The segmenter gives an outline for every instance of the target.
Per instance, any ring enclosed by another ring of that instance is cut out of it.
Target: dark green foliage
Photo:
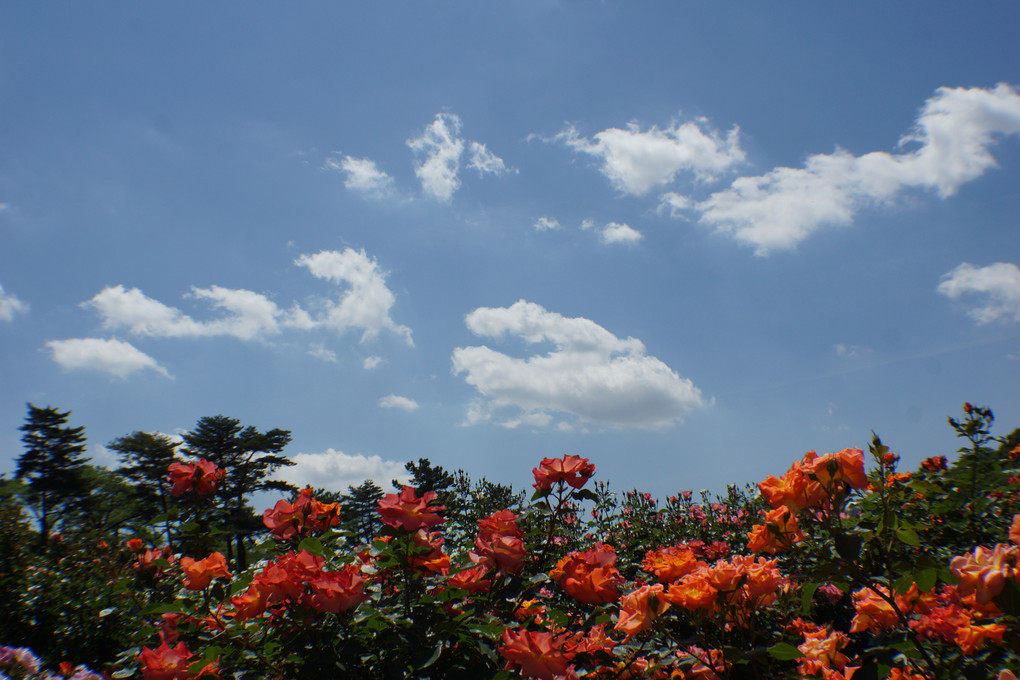
[[[263,433],[251,426],[243,427],[238,420],[220,415],[200,419],[195,428],[183,436],[186,447],[183,452],[193,457],[210,461],[226,472],[225,478],[218,484],[214,494],[214,505],[208,516],[198,518],[200,525],[216,519],[232,534],[227,540],[227,556],[230,563],[241,569],[247,566],[245,540],[265,530],[260,517],[248,503],[249,496],[260,491],[297,491],[296,487],[286,482],[272,479],[272,475],[278,468],[293,465],[293,461],[280,453],[291,440],[291,432],[277,428]],[[236,546],[236,560],[233,553]]]
[[[84,427],[70,427],[66,424],[71,411],[63,413],[52,407],[40,408],[29,403],[26,422],[18,429],[24,433],[22,439],[26,451],[18,458],[16,477],[26,482],[26,496],[39,523],[41,543],[45,543],[50,533],[59,526],[62,514],[69,508],[79,504],[90,492],[85,470],[88,459],[84,457],[86,440]]]
[[[369,544],[377,534],[382,525],[378,513],[378,502],[384,495],[384,490],[370,479],[357,486],[348,486],[348,493],[339,497],[341,528],[351,532],[356,540]],[[317,495],[318,499],[325,501]]]

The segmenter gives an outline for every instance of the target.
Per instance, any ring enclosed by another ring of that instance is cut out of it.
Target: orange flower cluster
[[[747,550],[754,552],[764,551],[774,555],[788,549],[806,538],[798,525],[796,514],[784,505],[773,509],[765,515],[765,525],[754,525],[748,536]]]
[[[944,456],[934,456],[925,459],[921,463],[921,467],[925,470],[931,472],[935,472],[948,469],[948,459]]]
[[[424,529],[420,529],[411,536],[415,549],[414,554],[409,558],[409,563],[412,567],[441,574],[447,574],[450,566],[450,558],[441,549],[444,540],[438,532],[427,533]]]
[[[281,499],[272,508],[263,511],[263,523],[277,539],[284,540],[312,533],[318,533],[339,523],[339,505],[321,503],[312,497],[312,489],[308,487],[300,491],[298,497],[292,502]]]
[[[493,570],[498,574],[520,574],[523,569],[526,552],[523,542],[524,533],[516,523],[517,516],[509,510],[501,510],[478,521],[479,531],[474,543],[475,549],[468,554],[472,562],[489,570]]]
[[[807,508],[820,508],[833,496],[852,490],[866,489],[868,482],[864,469],[864,458],[862,449],[848,448],[836,453],[829,453],[819,457],[814,451],[809,451],[801,461],[796,461],[781,479],[771,475],[758,485],[760,491],[773,508],[784,506],[795,512]]]
[[[209,584],[213,578],[231,578],[225,556],[219,552],[215,552],[203,559],[197,561],[190,557],[181,557],[180,564],[186,576],[185,588],[192,590],[204,590]]]
[[[849,642],[849,637],[844,633],[838,631],[834,632],[827,628],[817,627],[813,630],[804,630],[805,641],[797,647],[803,655],[798,664],[798,674],[809,676],[817,676],[822,675],[824,671],[844,671],[850,659],[841,650],[846,647]]]
[[[543,458],[539,467],[533,469],[535,481],[534,488],[541,490],[550,490],[553,484],[562,482],[576,489],[582,488],[595,471],[595,466],[589,462],[589,459],[574,455],[566,455],[561,459]]]
[[[145,646],[136,660],[143,665],[142,672],[144,680],[190,680],[194,678],[206,678],[210,680],[217,678],[215,662],[211,662],[192,674],[189,668],[195,659],[196,655],[188,650],[184,642],[180,642],[172,649],[165,641],[155,651]]]
[[[592,549],[582,552],[572,552],[560,559],[550,575],[564,590],[568,595],[581,602],[598,605],[616,601],[621,597],[618,588],[625,580],[615,566],[617,556],[615,550],[610,546],[599,544]]]
[[[236,611],[234,619],[241,620],[261,616],[270,605],[296,605],[319,611],[337,613],[354,607],[369,597],[364,591],[365,581],[357,565],[347,564],[338,572],[323,571],[324,559],[305,551],[288,553],[267,565],[253,580],[248,589],[242,594],[234,596],[231,601]]]
[[[900,614],[907,619],[908,626],[920,640],[937,639],[957,644],[965,655],[972,655],[982,648],[987,640],[1002,645],[1002,637],[1006,629],[1004,625],[978,623],[983,617],[1001,614],[994,605],[980,602],[974,591],[968,591],[960,585],[946,586],[938,594],[933,590],[921,594],[914,583],[906,594],[893,596],[895,607],[887,600],[888,590],[880,587],[876,590],[863,589],[854,593],[853,599],[857,614],[851,624],[850,632],[872,631],[877,632],[901,625]]]
[[[437,498],[437,493],[433,491],[426,492],[421,498],[417,497],[415,489],[409,486],[404,486],[400,494],[387,494],[378,501],[378,512],[383,523],[389,526],[411,532],[415,532],[422,528],[430,528],[446,521],[436,513],[445,510],[445,506],[429,507],[429,503]]]
[[[693,549],[688,546],[661,547],[654,551],[648,551],[642,564],[642,569],[646,572],[653,575],[662,583],[671,583],[701,567],[707,565],[698,559]]]
[[[154,578],[160,576],[166,567],[156,564],[156,560],[166,560],[169,564],[173,563],[175,559],[168,545],[160,549],[151,548],[143,549],[140,544],[136,550],[137,554],[137,558],[135,562],[132,566],[138,573]]]
[[[213,463],[201,458],[199,462],[190,464],[177,462],[168,465],[168,480],[172,485],[170,493],[174,496],[180,496],[192,489],[198,496],[205,496],[211,494],[215,489],[216,483],[225,477],[225,472]]]
[[[617,643],[605,634],[605,624],[598,624],[585,633],[581,632],[534,631],[505,629],[502,637],[504,645],[498,651],[507,660],[506,669],[513,670],[526,677],[547,680],[574,680],[578,678],[573,661],[579,656],[611,655],[613,648]]]
[[[747,615],[755,609],[773,604],[778,596],[778,590],[789,582],[778,570],[777,561],[748,555],[736,555],[730,560],[718,560],[714,565],[701,567],[682,578],[679,582],[671,584],[665,596],[668,601],[689,610],[703,609],[712,613],[721,606],[725,606],[730,620],[741,625],[747,624]]]

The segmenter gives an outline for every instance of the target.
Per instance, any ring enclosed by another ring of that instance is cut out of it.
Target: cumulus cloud
[[[842,149],[809,157],[802,168],[778,167],[761,176],[737,178],[731,186],[696,204],[701,222],[745,245],[753,246],[759,256],[774,250],[790,249],[825,225],[849,225],[860,208],[891,202],[906,191],[916,189],[934,191],[943,198],[953,195],[962,185],[979,177],[997,164],[990,150],[1002,136],[1020,134],[1020,94],[1013,86],[1001,84],[994,88],[941,88],[923,106],[912,131],[900,139],[900,148],[914,148],[894,153],[875,151],[858,157]]]
[[[326,161],[326,167],[337,171],[344,175],[344,186],[351,190],[358,191],[373,197],[380,198],[391,194],[393,186],[393,178],[378,168],[373,160],[366,158],[358,158],[346,155],[339,159],[331,158]]]
[[[541,216],[535,220],[533,226],[536,230],[541,231],[552,230],[559,229],[561,225],[556,218],[545,216]]]
[[[389,487],[392,480],[396,479],[403,483],[409,483],[410,478],[402,462],[384,460],[378,455],[367,456],[359,454],[351,455],[329,448],[323,453],[299,453],[291,458],[295,465],[278,470],[276,477],[299,487],[310,486],[335,491],[345,491],[350,486],[357,486],[369,479],[385,489]]]
[[[656,188],[674,181],[680,172],[689,172],[699,179],[710,179],[744,160],[744,154],[739,144],[739,130],[735,127],[724,135],[713,129],[705,119],[680,123],[676,121],[664,129],[654,126],[643,131],[637,123],[627,124],[626,129],[610,128],[597,133],[590,139],[584,137],[571,125],[552,139],[564,143],[574,150],[597,158],[601,163],[600,170],[610,181],[615,188],[627,194],[641,196]]]
[[[376,356],[369,356],[364,359],[362,363],[364,370],[371,370],[375,368],[380,365],[383,361],[382,357]]]
[[[600,237],[603,243],[610,244],[618,243],[629,244],[633,244],[643,238],[643,234],[626,224],[610,222],[601,230]]]
[[[423,191],[441,201],[450,202],[453,194],[460,186],[460,181],[457,176],[465,143],[459,136],[462,124],[460,119],[457,115],[440,113],[426,129],[421,137],[407,140],[407,144],[420,158],[415,167],[415,173],[421,182]]]
[[[466,382],[476,388],[484,400],[484,406],[474,404],[465,424],[489,419],[491,410],[509,409],[519,413],[505,421],[505,425],[550,423],[552,414],[566,414],[579,420],[618,427],[654,428],[668,426],[681,421],[690,410],[704,404],[700,390],[656,357],[646,355],[643,343],[633,338],[621,339],[587,318],[569,318],[546,310],[537,304],[521,300],[507,308],[478,308],[466,316],[465,323],[473,334],[497,340],[511,335],[529,344],[551,343],[554,349],[543,355],[537,354],[524,358],[513,357],[485,346],[457,347],[452,354],[453,373],[465,375]]]
[[[134,372],[149,369],[168,377],[169,373],[152,358],[128,343],[114,339],[86,338],[47,341],[44,346],[51,352],[53,360],[66,370],[84,369],[105,372],[120,378],[124,378]]]
[[[1007,321],[1020,321],[1020,269],[1016,264],[999,262],[985,267],[976,267],[969,263],[963,263],[944,275],[937,291],[955,301],[966,295],[972,295],[984,299],[984,304],[971,309],[967,313],[979,323],[987,323],[1000,319]]]
[[[419,137],[407,140],[406,144],[416,155],[415,173],[419,180],[425,193],[442,202],[450,202],[454,193],[459,189],[461,182],[458,176],[462,157],[467,147],[468,167],[477,171],[482,175],[487,174],[501,175],[510,172],[503,160],[490,151],[484,144],[477,142],[468,142],[460,136],[462,125],[461,119],[454,114],[440,112]]]
[[[362,341],[373,339],[382,332],[392,332],[413,346],[410,329],[393,321],[389,312],[396,299],[385,283],[386,275],[366,253],[348,248],[344,252],[330,251],[302,255],[295,260],[295,265],[307,268],[313,276],[345,287],[338,299],[324,298],[316,301],[312,312],[295,303],[287,311],[282,309],[266,296],[252,291],[214,286],[207,288],[193,288],[186,297],[204,301],[222,314],[212,319],[197,319],[146,295],[137,288],[125,289],[124,285],[108,286],[82,305],[95,311],[107,329],[124,329],[136,336],[184,338],[227,336],[243,340],[259,340],[282,333],[284,329],[301,330],[326,329],[341,333],[351,330],[360,331]],[[336,354],[319,344],[310,346],[309,354],[325,361],[336,362]]]
[[[303,315],[304,322],[313,326],[323,326],[342,332],[352,329],[362,331],[362,342],[373,338],[383,331],[392,332],[404,338],[408,345],[413,345],[410,328],[396,324],[390,316],[390,310],[396,299],[385,283],[386,275],[375,260],[367,256],[364,250],[358,251],[348,248],[342,252],[334,251],[322,251],[313,255],[302,255],[295,260],[296,265],[306,267],[313,276],[339,284],[346,284],[347,289],[339,300],[327,302],[325,311],[316,318],[308,314]]]
[[[148,297],[137,288],[126,289],[121,285],[107,287],[82,305],[96,310],[106,328],[125,328],[134,335],[160,337],[192,337],[226,335],[245,340],[250,340],[278,333],[281,311],[271,300],[260,294],[250,291],[213,286],[209,288],[192,288],[191,297],[209,301],[212,307],[227,312],[223,317],[206,321],[198,321],[175,308]]]
[[[380,399],[379,406],[383,408],[396,408],[408,411],[413,411],[419,408],[419,404],[415,401],[406,397],[391,394]]]
[[[15,295],[5,292],[1,284],[0,286],[0,321],[12,321],[15,315],[21,313],[26,313],[29,309],[29,305],[16,297]]]

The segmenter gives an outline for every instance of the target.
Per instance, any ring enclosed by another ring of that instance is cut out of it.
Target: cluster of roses
[[[277,540],[287,540],[320,533],[339,523],[339,505],[335,503],[329,504],[321,503],[312,497],[313,490],[309,487],[300,491],[296,500],[292,502],[281,499],[270,509],[265,510],[263,514],[263,523]]]
[[[270,562],[255,576],[246,591],[230,599],[235,609],[234,620],[249,619],[263,615],[267,609],[273,609],[278,613],[289,607],[295,607],[322,612],[338,613],[353,608],[368,598],[365,589],[366,581],[358,564],[346,564],[338,571],[324,571],[325,558],[303,550],[298,552],[290,552]]]
[[[170,493],[177,498],[190,491],[194,491],[198,496],[207,496],[214,491],[217,483],[225,477],[225,471],[219,468],[213,463],[204,459],[194,463],[186,463],[176,462],[169,465],[168,472],[168,480],[172,485]]]

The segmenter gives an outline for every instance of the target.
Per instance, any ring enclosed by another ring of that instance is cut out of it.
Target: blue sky
[[[944,420],[968,400],[994,408],[1002,434],[1020,425],[1020,190],[1020,10],[1015,3],[752,3],[527,1],[498,3],[21,3],[7,7],[0,37],[0,472],[14,469],[26,402],[72,410],[72,424],[86,426],[95,461],[109,463],[103,444],[133,431],[184,432],[203,416],[223,413],[260,428],[292,429],[293,481],[343,489],[370,476],[383,484],[417,457],[522,487],[542,456],[583,455],[619,490],[637,488],[659,494],[759,481],[807,452],[866,446],[873,429],[910,465],[958,447]]]

